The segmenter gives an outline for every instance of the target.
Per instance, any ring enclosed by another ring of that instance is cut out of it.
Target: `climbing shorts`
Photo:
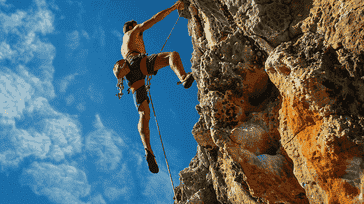
[[[147,73],[151,75],[156,75],[158,71],[154,71],[154,66],[157,55],[155,54],[150,55],[152,56],[148,56],[145,54],[140,54],[133,57],[128,60],[130,69],[130,72],[126,75],[126,79],[130,82],[128,82],[129,87],[135,82],[142,79],[145,79],[145,75],[142,72],[140,68],[140,63],[142,59],[146,56],[147,57],[146,61]]]
[[[147,66],[147,70],[148,74],[155,75],[156,75],[158,71],[154,71],[154,67],[155,61],[157,57],[157,54],[153,54],[149,56],[147,56],[146,64]]]
[[[143,103],[146,99],[149,105],[149,99],[147,95],[147,91],[145,86],[141,86],[140,88],[135,91],[133,95],[134,101],[134,103],[138,111],[139,111],[139,108],[142,103]]]
[[[138,111],[140,106],[146,99],[149,104],[149,99],[147,95],[147,91],[145,86],[142,86],[139,88],[133,93],[134,103],[137,109]],[[154,71],[154,69],[155,61],[158,55],[157,54],[153,54],[149,56],[147,56],[146,65],[148,74],[152,75],[156,75],[158,71]],[[140,60],[146,55],[142,54],[140,54],[140,55],[133,58],[132,58],[131,62],[136,62],[139,69],[138,68],[139,75],[143,76],[145,80],[145,76],[143,75],[142,74],[140,70]],[[134,79],[128,79],[128,75],[126,78],[130,81],[133,80],[133,82],[134,82],[141,79],[137,78],[139,79],[132,78]],[[138,74],[135,74],[131,74],[131,77],[135,77],[133,76]],[[139,60],[139,61],[133,61],[135,60]],[[129,86],[131,85],[130,83]]]

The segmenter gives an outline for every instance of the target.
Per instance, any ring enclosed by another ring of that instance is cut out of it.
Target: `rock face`
[[[175,204],[196,203],[206,204],[223,203],[331,203],[364,203],[364,165],[363,161],[364,127],[364,1],[360,0],[185,0],[185,9],[180,14],[189,20],[188,27],[194,50],[192,54],[192,70],[197,83],[199,104],[196,108],[200,116],[192,131],[198,144],[196,156],[192,160],[189,167],[180,172],[180,185],[175,188]]]

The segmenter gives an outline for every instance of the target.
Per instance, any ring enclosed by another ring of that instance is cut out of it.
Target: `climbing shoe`
[[[147,151],[146,159],[148,163],[149,169],[152,173],[158,173],[159,171],[159,169],[155,159],[155,157],[148,149],[144,149]]]
[[[186,76],[182,82],[183,85],[185,89],[186,89],[190,88],[193,82],[194,82],[194,78],[192,74],[192,72],[190,72],[186,74]]]

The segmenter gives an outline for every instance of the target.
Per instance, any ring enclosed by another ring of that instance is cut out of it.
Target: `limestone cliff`
[[[189,20],[188,27],[194,49],[191,60],[193,73],[197,83],[199,104],[196,108],[200,116],[192,131],[198,144],[196,156],[192,160],[189,167],[180,172],[180,184],[176,189],[175,204],[192,203],[252,203],[364,203],[362,199],[364,177],[363,173],[364,109],[364,44],[364,1],[360,0],[184,0],[185,8],[180,14]]]

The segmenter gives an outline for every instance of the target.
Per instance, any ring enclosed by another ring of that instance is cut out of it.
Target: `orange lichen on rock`
[[[283,100],[280,116],[285,121],[286,131],[289,131],[290,138],[283,138],[285,148],[294,144],[304,158],[308,169],[313,176],[317,183],[326,193],[326,203],[352,203],[353,198],[358,196],[359,192],[358,188],[349,184],[346,180],[342,179],[346,172],[347,166],[350,164],[346,161],[350,161],[355,157],[363,157],[362,149],[354,143],[349,141],[346,137],[341,137],[333,134],[329,134],[330,130],[327,130],[325,123],[319,113],[309,109],[309,103],[302,100],[297,100],[297,96],[285,96]],[[293,156],[293,151],[288,153]]]
[[[245,183],[244,178],[243,176],[238,174],[235,169],[236,163],[235,165],[235,161],[226,154],[223,154],[223,157],[218,160],[220,164],[221,170],[222,168],[222,173],[226,175],[225,180],[226,185],[227,189],[227,195],[232,204],[233,203],[239,204],[242,203],[251,204],[255,204],[256,202],[249,193],[249,189],[248,184]],[[240,175],[242,178],[238,179]],[[242,189],[242,185],[244,186]]]
[[[298,142],[301,144],[301,151],[303,156],[307,162],[307,166],[316,172],[318,184],[323,189],[328,192],[327,201],[329,203],[351,203],[351,200],[358,195],[359,191],[353,186],[342,179],[341,179],[344,174],[346,174],[345,170],[347,165],[346,161],[354,157],[353,152],[348,149],[338,152],[334,152],[330,151],[327,143],[319,137],[324,137],[324,135],[320,135],[322,123],[323,123],[322,119],[319,119],[314,121],[314,125],[308,125],[301,131],[297,135]],[[288,125],[295,125],[292,123]]]
[[[281,155],[265,155],[264,159],[262,160],[249,151],[232,144],[227,144],[224,148],[233,159],[240,164],[246,176],[246,180],[245,181],[248,185],[252,196],[263,198],[268,201],[273,201],[280,202],[284,201],[292,203],[308,203],[307,199],[301,197],[304,191],[295,178],[290,175],[293,170],[291,164]]]

